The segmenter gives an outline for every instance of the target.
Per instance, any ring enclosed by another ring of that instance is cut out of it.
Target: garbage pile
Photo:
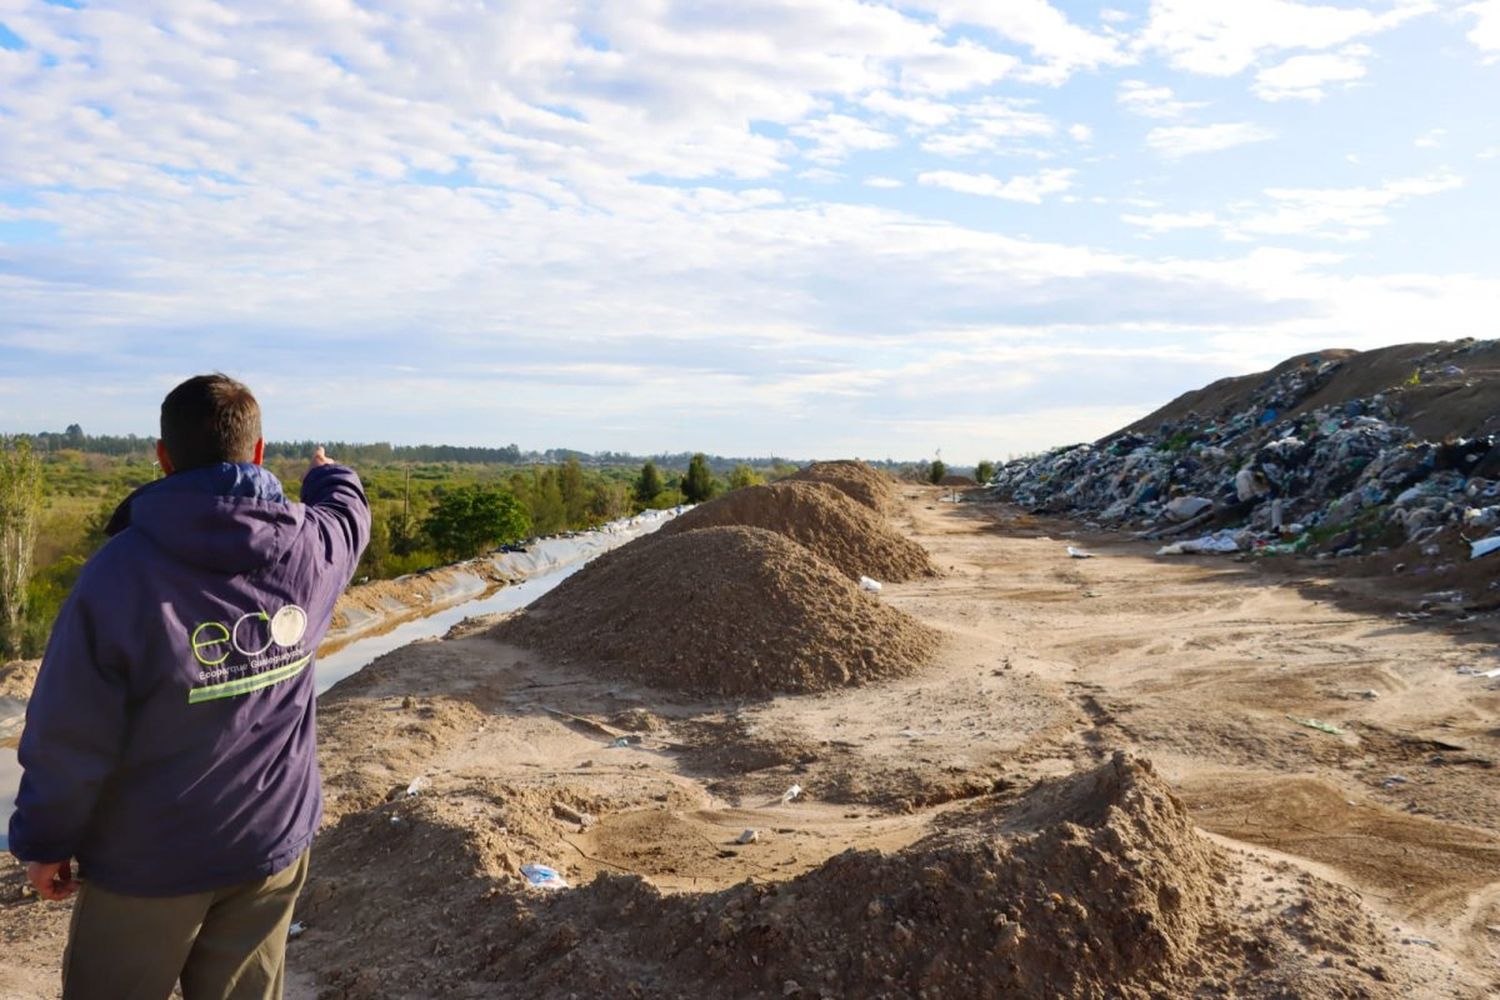
[[[1272,371],[1252,392],[1213,416],[1191,411],[1164,419],[1151,428],[1138,425],[1091,444],[1076,445],[1006,463],[988,484],[999,496],[1038,512],[1082,516],[1102,526],[1139,529],[1146,538],[1174,539],[1161,552],[1359,555],[1412,543],[1430,547],[1450,532],[1471,540],[1500,532],[1500,453],[1494,435],[1423,440],[1400,418],[1412,402],[1408,391],[1437,379],[1462,380],[1466,372],[1443,358],[1495,350],[1494,341],[1429,352],[1442,363],[1413,369],[1408,381],[1371,394],[1310,408],[1308,402],[1338,379],[1355,382],[1362,355],[1310,356]]]

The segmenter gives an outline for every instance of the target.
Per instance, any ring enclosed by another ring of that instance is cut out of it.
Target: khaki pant
[[[307,852],[276,875],[219,890],[189,895],[155,898],[120,895],[84,882],[76,899],[63,966],[63,1000],[167,1000],[179,979],[185,1000],[279,1000],[283,995],[285,947],[294,904],[308,874]]]

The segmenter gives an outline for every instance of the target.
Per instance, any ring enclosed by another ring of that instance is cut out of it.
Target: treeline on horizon
[[[398,445],[387,442],[302,441],[266,441],[266,459],[295,459],[308,457],[316,447],[323,446],[331,457],[353,464],[446,463],[518,465],[558,465],[574,460],[585,466],[598,468],[640,466],[649,460],[664,468],[686,468],[696,452],[662,453],[644,455],[612,451],[590,452],[566,448],[524,450],[514,443],[499,447],[436,444]],[[8,435],[28,440],[38,452],[45,453],[66,449],[115,457],[154,456],[156,436],[87,434],[75,423],[65,430]],[[760,457],[704,454],[711,471],[723,475],[742,464],[757,467],[807,464],[805,460],[795,460],[775,455]],[[865,459],[869,464],[886,469],[903,469],[913,463],[887,459]]]

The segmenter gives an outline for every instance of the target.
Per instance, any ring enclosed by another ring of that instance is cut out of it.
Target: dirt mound
[[[923,547],[888,528],[881,519],[832,484],[819,482],[783,482],[771,485],[744,488],[697,507],[670,521],[658,531],[658,538],[713,526],[736,525],[769,529],[800,543],[856,581],[863,575],[882,581],[899,582],[937,574]]]
[[[1252,923],[1234,904],[1237,864],[1194,831],[1181,805],[1146,763],[1118,755],[1108,764],[1033,791],[1003,823],[994,817],[893,854],[849,851],[806,875],[780,884],[747,883],[715,893],[664,896],[639,878],[603,875],[581,890],[538,901],[485,973],[539,997],[607,989],[650,972],[641,996],[688,996],[704,981],[730,996],[788,996],[1085,998],[1187,995],[1194,985],[1239,979],[1267,986],[1268,965],[1298,953],[1298,943],[1316,940],[1322,950],[1347,952],[1353,940],[1376,933],[1368,922],[1349,918],[1349,901],[1319,898],[1323,908],[1293,908],[1295,919],[1317,926],[1284,927],[1286,911],[1247,933],[1233,926]],[[1377,988],[1357,995],[1382,995],[1369,974],[1353,969],[1333,973]]]
[[[849,459],[814,463],[790,477],[792,481],[820,482],[835,486],[855,500],[879,513],[888,513],[897,503],[897,488],[895,480],[864,462]]]
[[[764,528],[711,527],[632,543],[599,558],[494,631],[498,639],[534,648],[552,658],[574,657],[654,686],[719,696],[764,696],[780,692],[814,692],[906,674],[927,659],[938,643],[937,633],[861,590],[833,567],[791,539]]]
[[[947,487],[975,487],[979,485],[976,479],[970,476],[958,475],[951,474],[943,477],[937,485]]]

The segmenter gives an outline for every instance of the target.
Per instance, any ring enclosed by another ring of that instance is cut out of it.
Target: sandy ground
[[[993,504],[947,504],[925,491],[910,493],[894,524],[929,549],[943,577],[887,587],[881,598],[940,629],[947,639],[938,660],[909,680],[823,694],[733,704],[700,702],[590,675],[580,663],[550,663],[489,638],[480,622],[388,655],[323,697],[320,720],[328,818],[299,915],[309,930],[289,946],[292,997],[493,996],[473,976],[484,963],[485,913],[516,915],[522,863],[550,864],[579,886],[601,875],[638,874],[668,893],[703,893],[746,881],[777,882],[805,873],[852,846],[894,852],[961,820],[970,810],[1002,806],[1040,779],[1081,771],[1123,749],[1151,760],[1205,834],[1239,858],[1238,902],[1248,925],[1265,912],[1289,920],[1316,897],[1355,907],[1381,944],[1346,960],[1366,978],[1334,978],[1332,945],[1304,936],[1267,972],[1211,995],[1480,997],[1500,995],[1500,800],[1493,763],[1500,757],[1500,683],[1459,672],[1495,666],[1495,622],[1486,614],[1465,622],[1400,620],[1360,589],[1317,578],[1310,562],[1291,575],[1224,560],[1155,557],[1143,543],[1079,534]],[[0,997],[53,997],[69,908],[26,899],[17,865],[0,860]],[[1085,561],[1067,557],[1069,543],[1095,554]],[[1332,734],[1294,720],[1316,720],[1339,729]],[[794,802],[781,797],[793,783],[805,790]],[[755,844],[734,843],[744,830],[757,831]]]

